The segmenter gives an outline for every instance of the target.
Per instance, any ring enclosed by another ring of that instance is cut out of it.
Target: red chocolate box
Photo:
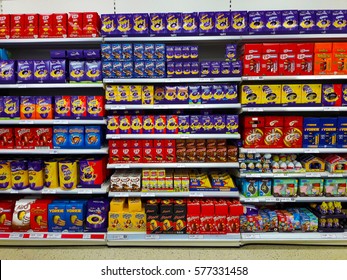
[[[10,34],[11,38],[22,38],[24,33],[24,19],[25,15],[21,14],[12,14],[10,15],[11,21],[10,25],[11,27],[11,32]]]
[[[68,24],[68,37],[82,37],[83,33],[83,18],[84,14],[82,13],[78,13],[72,12],[74,13],[69,13]]]
[[[0,39],[6,39],[10,38],[11,31],[10,24],[11,21],[10,16],[9,14],[4,14],[0,15]]]
[[[68,23],[68,15],[64,13],[54,13],[52,18],[53,22],[52,37],[62,37],[66,39],[68,31],[67,33],[68,26],[67,21]]]
[[[34,148],[36,144],[35,140],[36,130],[35,128],[16,128],[14,129],[15,133],[15,148],[18,149],[32,149]]]
[[[88,13],[84,13],[83,16],[83,37],[99,37],[100,35],[100,17],[98,13],[94,12],[90,12]]]
[[[53,133],[52,128],[35,128],[35,147],[43,147],[51,149],[53,148],[52,139],[52,135]]]
[[[13,149],[14,147],[14,139],[13,128],[9,127],[10,128],[3,127],[5,128],[0,128],[0,148],[3,149]]]
[[[39,15],[37,14],[25,14],[23,17],[24,31],[23,29],[22,37],[25,38],[38,38],[39,32]]]

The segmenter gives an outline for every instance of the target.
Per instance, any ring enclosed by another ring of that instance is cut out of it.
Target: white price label
[[[338,107],[323,107],[323,111],[325,111],[332,112],[330,111],[336,112],[340,111]]]
[[[153,108],[156,109],[168,109],[169,108],[168,105],[154,105]]]
[[[321,238],[324,239],[336,239],[337,238],[336,234],[327,233],[325,234],[321,234]]]
[[[343,233],[343,238],[346,239],[347,239],[347,233],[345,233],[347,232]]]
[[[59,153],[58,150],[51,150],[50,149],[49,154],[58,154]]]
[[[16,239],[23,238],[23,233],[11,233],[10,236],[10,238],[15,238]]]
[[[244,202],[248,203],[252,203],[259,202],[259,199],[255,198],[246,198],[245,197]]]
[[[25,84],[18,84],[17,87],[20,88],[27,88],[27,85]]]
[[[124,169],[130,168],[130,165],[128,164],[117,164],[116,163],[115,168]]]
[[[83,234],[83,239],[91,239],[91,234]]]
[[[270,203],[273,202],[277,202],[280,200],[276,198],[265,198],[265,201]]]
[[[289,198],[291,197],[287,198],[280,198],[280,201],[283,202],[295,202],[295,198]]]
[[[17,190],[11,190],[10,193],[13,194],[18,194],[20,192]]]
[[[242,79],[246,81],[249,80],[247,81],[260,80],[264,80],[264,77],[262,76],[257,76],[251,77],[253,76],[249,76],[247,77],[243,77]]]
[[[30,239],[43,239],[44,238],[44,234],[42,233],[31,233],[30,235]]]
[[[195,104],[197,105],[190,105],[189,107],[193,109],[204,109],[205,107],[205,105]]]
[[[304,153],[309,153],[310,154],[315,153],[319,153],[319,150],[317,149],[304,149]]]
[[[120,135],[116,135],[111,134],[107,135],[107,138],[112,139],[120,139],[121,138]]]
[[[347,174],[328,174],[328,177],[342,178],[343,177],[347,175]]]
[[[280,173],[276,174],[276,173],[272,176],[275,178],[279,178],[288,177],[288,174],[284,173]]]
[[[150,239],[151,240],[155,239],[156,240],[160,238],[160,236],[155,234],[149,234],[151,235],[147,235],[146,234],[145,239]]]
[[[304,176],[309,177],[320,178],[321,176],[321,174],[320,173],[316,173],[312,172],[313,173],[306,173],[306,175]]]
[[[48,233],[47,238],[50,239],[61,239],[61,234],[59,233]]]
[[[246,239],[260,239],[260,234],[243,234],[242,237]]]
[[[261,178],[261,174],[242,174],[242,177],[257,178]]]
[[[130,194],[123,192],[125,193],[119,192],[114,192],[116,193],[111,192],[109,193],[113,195],[111,196],[118,197],[128,197],[129,195]]]
[[[184,164],[177,164],[176,167],[179,168],[184,168],[187,166]]]
[[[189,197],[204,197],[204,194],[199,192],[190,192],[189,195]]]
[[[265,110],[263,108],[251,107],[246,109],[248,110],[246,111],[251,112],[262,112]]]
[[[53,124],[69,124],[69,121],[67,120],[55,120],[54,119]]]
[[[122,235],[117,234],[113,235],[110,235],[107,237],[111,240],[123,240],[128,239],[127,235]]]
[[[19,124],[24,125],[29,125],[34,124],[34,121],[30,120],[22,120],[24,121],[19,121]]]
[[[93,190],[89,189],[78,189],[77,192],[79,194],[92,194],[93,192]]]
[[[250,154],[254,154],[258,152],[257,150],[246,150],[246,153]]]
[[[190,137],[190,135],[186,134],[182,134],[181,136],[180,134],[180,139],[189,139]]]
[[[46,188],[42,190],[42,194],[54,194],[57,192],[55,191],[57,190],[53,189]]]
[[[188,235],[188,238],[191,239],[202,239],[205,237],[202,235]]]
[[[155,193],[147,192],[145,192],[140,195],[143,197],[155,197]]]

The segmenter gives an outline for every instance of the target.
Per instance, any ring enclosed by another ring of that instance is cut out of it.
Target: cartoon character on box
[[[80,148],[84,147],[84,135],[85,127],[83,126],[70,126],[69,129],[69,147],[72,148]]]

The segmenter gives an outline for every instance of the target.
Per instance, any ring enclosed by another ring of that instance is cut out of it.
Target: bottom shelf
[[[121,233],[117,233],[107,232],[107,245],[110,246],[186,246],[193,247],[197,246],[206,247],[239,247],[241,239],[239,234],[213,235],[200,235],[178,234],[155,234],[133,233],[127,233],[125,232]]]
[[[96,233],[90,232],[86,233],[82,232],[71,233],[39,232],[32,233],[26,232],[14,232],[10,233],[0,233],[0,245],[11,246],[48,246],[85,245],[106,245],[106,233]]]

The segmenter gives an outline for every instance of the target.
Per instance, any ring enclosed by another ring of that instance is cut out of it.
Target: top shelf
[[[121,42],[199,42],[203,43],[216,42],[277,42],[304,41],[325,40],[345,41],[347,36],[343,33],[339,34],[291,34],[269,35],[238,35],[216,36],[165,36],[143,37],[107,37],[85,38],[59,38],[15,39],[0,39],[0,46],[7,45],[5,46],[28,45],[38,45],[42,46],[59,45],[83,45],[87,44],[92,45],[104,43]]]

